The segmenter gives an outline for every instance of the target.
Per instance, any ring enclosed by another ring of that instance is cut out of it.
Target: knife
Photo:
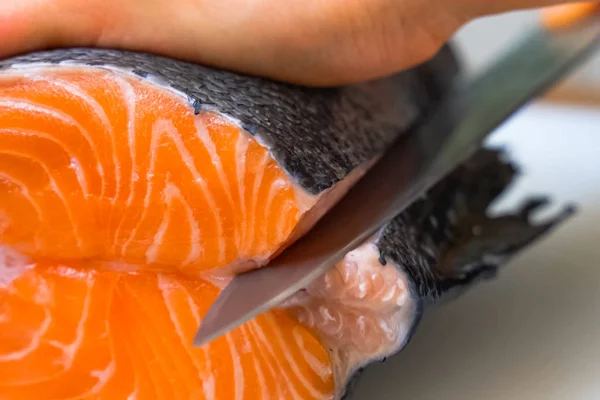
[[[330,211],[326,213],[310,231],[286,249],[266,266],[238,275],[226,286],[205,316],[194,338],[194,346],[202,346],[275,306],[326,272],[401,212],[447,174],[464,161],[482,145],[487,136],[525,104],[549,88],[585,59],[600,42],[600,21],[598,17],[591,17],[585,21],[559,30],[540,28],[532,30],[519,45],[507,53],[481,75],[468,82],[457,82],[431,116],[413,132],[403,135]]]

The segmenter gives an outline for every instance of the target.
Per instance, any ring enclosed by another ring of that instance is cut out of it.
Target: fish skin
[[[560,211],[542,222],[536,223],[530,220],[534,213],[549,203],[549,198],[537,196],[526,198],[518,208],[511,212],[495,216],[488,216],[490,205],[509,189],[517,176],[518,170],[514,162],[506,160],[506,152],[502,149],[484,147],[431,188],[424,197],[414,203],[383,228],[376,243],[381,255],[380,264],[391,262],[409,276],[411,295],[417,304],[417,312],[405,341],[395,353],[389,355],[386,359],[400,353],[408,344],[418,328],[422,315],[430,308],[453,300],[466,292],[480,281],[494,279],[501,268],[521,251],[549,234],[576,211],[574,205],[568,204]],[[348,383],[342,400],[353,400],[352,389],[364,371],[365,366],[355,371]],[[479,234],[473,234],[475,228],[481,229]],[[449,213],[454,213],[455,217],[449,218]]]
[[[317,88],[298,86],[207,67],[152,54],[118,50],[78,48],[50,50],[26,54],[0,61],[0,72],[18,64],[41,63],[57,64],[64,63],[103,67],[109,65],[127,70],[143,78],[159,80],[157,84],[168,86],[186,95],[196,113],[204,109],[212,109],[239,121],[241,126],[269,148],[274,160],[308,193],[316,195],[338,183],[356,168],[370,161],[425,115],[444,93],[459,71],[459,64],[452,48],[446,45],[429,61],[419,66],[391,76],[368,82],[332,88]]]
[[[408,273],[412,278],[417,296],[427,305],[434,304],[448,296],[454,297],[456,292],[460,293],[476,281],[487,276],[495,276],[498,268],[520,250],[545,234],[573,213],[574,209],[571,205],[566,206],[563,211],[544,223],[534,224],[531,220],[532,213],[550,202],[547,197],[532,197],[524,202],[521,209],[509,214],[492,217],[487,215],[491,203],[509,188],[518,172],[514,164],[503,160],[504,152],[497,149],[483,148],[436,185],[421,199],[413,204],[384,228],[377,243],[383,260],[388,259]],[[480,234],[473,234],[474,230],[481,230]]]

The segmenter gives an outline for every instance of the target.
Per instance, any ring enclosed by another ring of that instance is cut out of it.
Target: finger
[[[440,2],[436,0],[290,0],[283,1],[263,0],[224,0],[215,2],[191,0],[85,0],[0,0],[0,57],[27,51],[64,46],[99,46],[151,52],[227,69],[306,85],[327,86],[366,80],[401,71],[429,58],[443,45],[460,26],[482,13],[489,13],[494,4],[521,4],[525,1],[532,5],[559,3],[559,0],[507,0],[501,3],[478,0],[456,0]]]
[[[551,29],[560,28],[564,26],[567,26],[584,18],[600,11],[600,2],[594,1],[589,1],[587,2],[581,2],[551,7],[544,9],[542,13],[542,20],[545,26]]]
[[[103,16],[98,12],[103,9],[94,7],[95,0],[83,2],[68,0],[1,0],[0,5],[0,36],[3,40],[0,44],[0,56],[5,56],[35,50],[65,45],[84,46],[93,44],[103,23]]]
[[[541,8],[579,2],[582,0],[511,0],[497,1],[475,0],[459,0],[463,7],[470,7],[477,16],[487,16],[512,11],[532,9],[537,9]]]
[[[268,65],[257,60],[250,65],[260,65],[264,72],[278,79],[316,86],[329,86],[367,80],[398,72],[430,58],[470,16],[466,14],[457,13],[433,0],[335,0],[314,2],[319,5],[309,12],[305,7],[287,16],[289,29],[284,26],[272,37],[276,44]],[[302,15],[302,24],[298,23],[298,15]]]
[[[0,45],[0,56],[40,49],[67,46],[98,46],[147,51],[219,67],[296,83],[321,86],[348,83],[372,78],[402,70],[431,56],[466,19],[460,18],[432,0],[341,0],[321,1],[226,0],[219,2],[209,2],[185,0],[129,0],[124,2],[115,0],[0,0],[0,17],[3,41]]]

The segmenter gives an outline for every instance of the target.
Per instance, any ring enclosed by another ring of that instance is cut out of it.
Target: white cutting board
[[[551,194],[559,204],[572,200],[579,205],[579,213],[550,236],[532,247],[508,264],[495,282],[485,282],[455,302],[429,313],[422,322],[412,342],[401,354],[383,363],[369,367],[358,384],[351,399],[404,400],[505,400],[509,399],[546,400],[600,400],[600,110],[534,105],[525,109],[502,126],[492,137],[491,142],[509,145],[513,156],[522,167],[523,175],[510,193],[498,206],[504,207],[528,194]]]

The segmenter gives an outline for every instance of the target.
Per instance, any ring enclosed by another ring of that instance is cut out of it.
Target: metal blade
[[[536,29],[520,44],[478,78],[465,85],[457,85],[432,116],[416,131],[402,137],[364,177],[304,236],[288,248],[267,266],[236,276],[222,292],[204,318],[194,340],[194,346],[200,346],[220,336],[277,305],[327,271],[384,225],[400,213],[439,180],[465,160],[480,147],[487,136],[524,104],[550,87],[584,59],[600,41],[600,21],[594,18],[588,22],[567,30],[551,31]]]

